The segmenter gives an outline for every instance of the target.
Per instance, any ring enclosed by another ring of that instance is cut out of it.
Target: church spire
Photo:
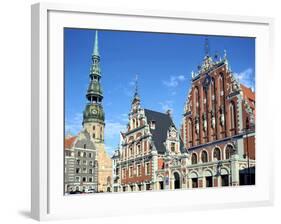
[[[98,31],[96,31],[95,34],[95,39],[93,51],[93,56],[96,55],[94,56],[99,56],[98,40]]]
[[[104,123],[104,114],[102,106],[103,94],[103,93],[100,81],[101,77],[100,60],[100,58],[98,46],[98,31],[96,31],[92,56],[92,64],[90,70],[90,80],[88,88],[86,95],[88,102],[84,111],[83,120],[83,125],[84,123],[88,123],[97,122]]]

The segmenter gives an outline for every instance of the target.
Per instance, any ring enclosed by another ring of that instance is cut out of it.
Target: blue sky
[[[197,66],[201,64],[205,53],[204,46],[206,36],[196,35],[135,32],[126,32],[99,30],[99,48],[101,59],[101,66],[102,76],[101,81],[104,93],[103,105],[105,113],[105,142],[107,150],[110,154],[117,146],[119,142],[119,134],[126,126],[134,89],[134,80],[138,74],[138,86],[142,107],[157,111],[164,112],[168,109],[172,110],[174,122],[179,127],[182,117],[184,105],[188,91],[191,85],[191,71],[197,71]],[[89,81],[89,74],[95,34],[95,30],[79,29],[69,29],[64,30],[65,53],[65,131],[76,135],[82,127],[82,114],[87,102],[85,96]],[[251,38],[228,37],[218,36],[208,36],[211,56],[217,53],[222,57],[225,49],[232,70],[241,83],[253,88],[255,84],[255,40]]]

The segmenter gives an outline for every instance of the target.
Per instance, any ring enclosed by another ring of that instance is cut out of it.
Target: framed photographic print
[[[32,5],[32,217],[39,220],[66,218],[93,217],[159,212],[182,212],[195,209],[268,205],[273,201],[271,147],[270,135],[266,131],[270,126],[267,96],[272,72],[270,61],[272,45],[272,19],[251,17],[178,12],[97,9],[89,7],[41,3]]]

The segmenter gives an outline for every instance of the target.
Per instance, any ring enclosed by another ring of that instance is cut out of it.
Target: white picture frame
[[[271,101],[266,99],[270,93],[270,78],[273,74],[270,58],[273,54],[273,19],[256,17],[208,14],[202,13],[111,9],[100,9],[90,6],[39,3],[32,6],[32,137],[31,200],[31,214],[34,219],[41,220],[110,216],[146,213],[182,212],[193,209],[201,209],[269,205],[273,203],[273,144],[266,130],[270,129],[270,108]],[[141,31],[219,35],[248,36],[256,38],[256,68],[257,112],[256,143],[257,157],[257,181],[255,187],[241,187],[237,188],[185,190],[171,192],[159,192],[112,194],[84,195],[68,197],[63,196],[63,151],[63,132],[60,132],[63,122],[63,27],[70,27],[96,29],[130,30]],[[122,209],[126,206],[126,210]]]

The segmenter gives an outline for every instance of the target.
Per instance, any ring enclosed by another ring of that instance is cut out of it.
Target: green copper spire
[[[98,56],[99,56],[98,41],[98,31],[96,31],[95,36],[95,40],[94,44],[93,55]]]
[[[89,101],[84,111],[83,116],[83,123],[87,123],[94,122],[104,123],[104,113],[102,105],[103,93],[100,81],[101,77],[100,60],[99,52],[98,47],[98,31],[96,31],[95,38],[94,47],[92,57],[92,63],[90,71],[90,81],[86,95],[87,100]]]
[[[90,75],[91,79],[97,78],[98,79],[99,79],[101,75],[100,62],[100,57],[98,47],[98,31],[96,31],[94,45],[92,56],[92,65],[90,71]]]

